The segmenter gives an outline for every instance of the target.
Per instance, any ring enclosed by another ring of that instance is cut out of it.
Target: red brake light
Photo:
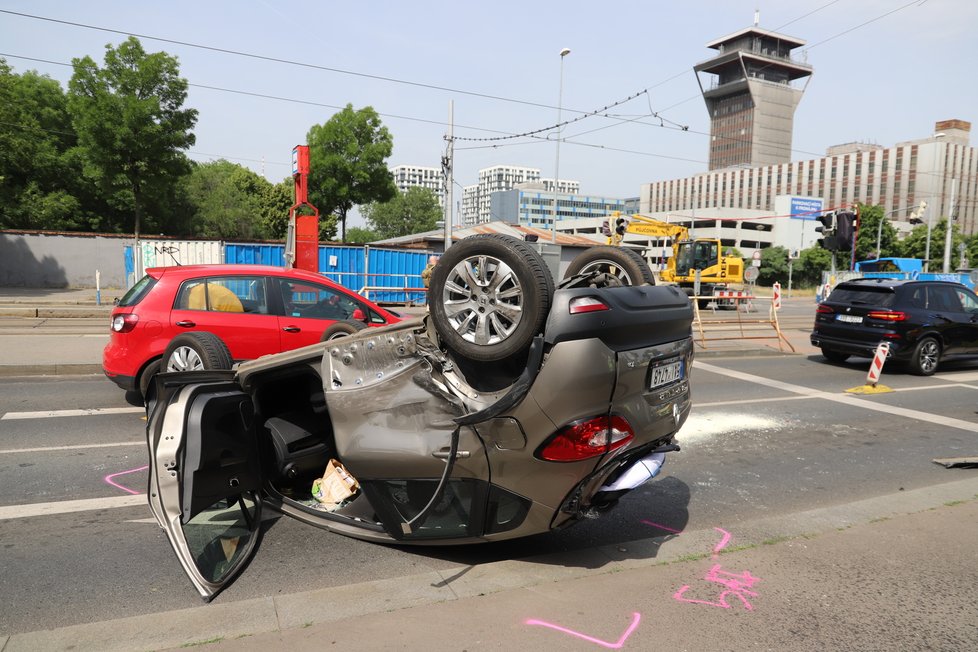
[[[835,312],[834,309],[829,306],[823,304],[819,304],[816,309],[817,314],[831,314]]]
[[[125,314],[118,314],[112,317],[111,330],[117,333],[124,333],[132,331],[135,327],[138,321],[138,317],[136,314],[129,313]]]
[[[595,297],[591,296],[586,296],[582,297],[576,297],[569,302],[569,314],[577,314],[611,310],[607,304]]]
[[[634,438],[634,433],[629,423],[621,416],[601,416],[561,428],[538,452],[537,457],[546,461],[565,462],[578,461],[598,456],[625,446]]]
[[[868,318],[877,319],[890,322],[903,321],[907,319],[906,313],[898,311],[891,311],[887,310],[885,311],[870,311],[867,315]]]

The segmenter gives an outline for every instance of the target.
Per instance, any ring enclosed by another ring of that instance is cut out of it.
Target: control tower
[[[813,70],[809,64],[791,59],[791,50],[805,45],[805,41],[759,28],[755,17],[755,25],[707,43],[707,47],[718,51],[716,56],[693,67],[711,118],[709,170],[735,166],[757,167],[790,162],[794,112],[803,94]],[[804,83],[799,87],[792,85],[803,79]]]

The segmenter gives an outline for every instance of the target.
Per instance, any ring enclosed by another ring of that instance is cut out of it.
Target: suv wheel
[[[850,354],[828,348],[822,347],[821,350],[823,356],[830,362],[841,363],[846,361],[850,356]]]
[[[655,285],[654,276],[647,262],[634,250],[612,246],[595,246],[584,251],[572,260],[564,275],[564,279],[580,274],[596,273],[595,281],[603,286],[619,285],[624,286],[631,286],[647,284]]]
[[[938,367],[941,351],[941,347],[937,340],[931,337],[925,337],[918,342],[914,350],[909,363],[911,371],[916,375],[929,376],[934,374]]]
[[[229,350],[222,340],[212,333],[201,331],[180,334],[171,340],[164,353],[162,370],[166,372],[193,371],[192,370],[230,369],[232,365],[232,359]]]
[[[429,291],[429,302],[433,324],[444,345],[461,356],[472,361],[487,362],[502,360],[526,351],[536,334],[541,331],[550,309],[554,291],[553,279],[542,257],[534,248],[514,238],[495,234],[483,234],[468,237],[453,245],[442,257],[432,272]]]

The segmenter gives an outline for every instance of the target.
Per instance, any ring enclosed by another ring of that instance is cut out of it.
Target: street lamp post
[[[563,48],[560,52],[560,69],[557,120],[557,137],[553,199],[552,216],[552,241],[555,245],[557,241],[557,212],[558,190],[559,168],[559,157],[561,134],[560,124],[561,120],[563,73],[563,59],[572,51],[568,48]]]

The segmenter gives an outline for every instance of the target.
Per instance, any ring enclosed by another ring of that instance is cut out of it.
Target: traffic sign
[[[744,270],[744,278],[748,283],[752,283],[756,281],[759,275],[759,271],[757,267],[749,267]]]

